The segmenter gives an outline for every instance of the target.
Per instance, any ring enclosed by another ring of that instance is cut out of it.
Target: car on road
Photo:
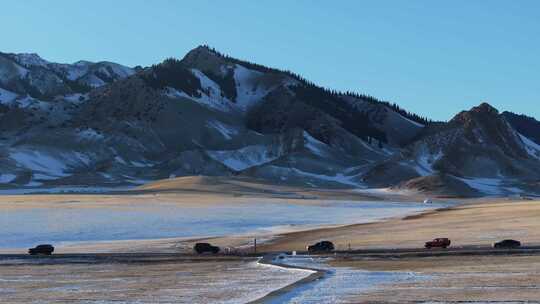
[[[495,243],[493,244],[493,248],[517,248],[521,247],[521,242],[516,240],[511,239],[507,239]]]
[[[215,254],[219,253],[220,249],[218,246],[214,246],[208,243],[196,243],[194,247],[194,251],[198,254],[209,253]]]
[[[309,252],[330,252],[334,250],[335,248],[333,243],[329,241],[322,241],[315,244],[307,246],[308,253]]]
[[[54,252],[54,248],[52,245],[48,244],[42,244],[28,250],[28,252],[31,255],[50,255]]]
[[[429,249],[432,248],[445,248],[449,247],[451,243],[450,239],[446,238],[436,238],[431,241],[426,242],[424,247]]]

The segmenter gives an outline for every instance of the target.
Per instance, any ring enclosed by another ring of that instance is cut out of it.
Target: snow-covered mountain
[[[38,54],[12,54],[0,53],[0,86],[4,89],[21,96],[29,95],[32,97],[47,100],[64,96],[69,96],[75,94],[83,94],[88,92],[92,89],[125,78],[134,74],[136,70],[115,63],[107,62],[99,62],[95,63],[86,61],[80,61],[73,64],[62,64],[49,62],[43,59]]]
[[[171,59],[147,68],[129,68],[109,62],[64,64],[51,63],[34,54],[0,54],[0,187],[95,186],[133,185],[152,180],[188,175],[242,175],[265,179],[272,182],[310,186],[366,188],[396,186],[435,191],[429,184],[452,185],[453,193],[478,194],[483,190],[473,186],[480,180],[492,180],[497,186],[535,191],[535,169],[539,162],[537,142],[527,134],[521,134],[494,109],[486,105],[461,113],[448,123],[434,123],[369,96],[326,90],[290,72],[270,68],[225,56],[204,45],[191,50],[182,60]],[[507,178],[514,180],[511,185],[506,183]]]
[[[540,146],[532,140],[516,131],[499,112],[486,102],[476,107],[460,113],[447,123],[431,125],[423,130],[416,139],[400,153],[377,165],[366,175],[369,180],[382,186],[391,186],[400,182],[402,187],[447,194],[506,194],[537,190],[535,185],[540,178]]]

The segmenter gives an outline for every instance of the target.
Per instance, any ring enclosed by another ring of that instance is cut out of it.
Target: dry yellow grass
[[[358,296],[350,302],[357,303],[408,303],[431,302],[473,302],[477,301],[488,302],[492,301],[503,302],[513,302],[538,301],[540,297],[540,256],[446,256],[448,257],[407,258],[392,260],[335,260],[332,265],[342,267],[352,267],[365,270],[384,271],[411,271],[421,274],[421,279],[380,286],[374,290]]]
[[[342,227],[284,234],[278,237],[274,242],[260,247],[264,250],[274,251],[289,250],[303,250],[306,245],[319,240],[331,240],[341,249],[346,249],[350,243],[352,248],[360,249],[365,248],[393,248],[422,247],[425,241],[438,237],[450,237],[453,246],[468,245],[488,245],[497,240],[508,238],[520,239],[524,244],[540,244],[540,201],[495,201],[463,205],[442,210],[427,212],[421,215],[400,219],[393,219],[377,223],[353,225]]]

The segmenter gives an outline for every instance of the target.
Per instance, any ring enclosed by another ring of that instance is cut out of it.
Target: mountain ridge
[[[51,63],[34,54],[0,54],[0,161],[0,188],[101,185],[106,186],[132,185],[175,176],[198,175],[230,176],[238,175],[312,187],[343,187],[347,188],[394,187],[452,195],[500,195],[536,191],[539,176],[536,172],[540,165],[540,147],[530,128],[523,128],[525,118],[500,112],[486,103],[460,113],[448,122],[435,122],[373,97],[349,92],[338,92],[320,87],[291,72],[270,68],[223,55],[208,46],[198,46],[180,59],[171,58],[147,68],[129,68],[110,63],[79,62],[71,65]],[[478,186],[479,178],[490,179],[490,186]],[[533,118],[524,124],[536,126]]]

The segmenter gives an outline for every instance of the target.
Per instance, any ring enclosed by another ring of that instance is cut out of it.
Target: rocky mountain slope
[[[181,60],[171,59],[147,68],[130,68],[109,62],[64,64],[47,62],[34,54],[0,54],[0,188],[68,186],[121,186],[139,184],[147,181],[185,175],[244,176],[266,179],[273,182],[318,187],[404,187],[433,192],[476,195],[499,192],[535,191],[538,182],[539,148],[533,136],[515,131],[520,118],[511,121],[486,104],[459,114],[448,123],[435,123],[369,96],[331,91],[317,86],[293,73],[270,68],[225,56],[204,45],[191,51]],[[479,178],[493,183],[488,187],[478,187]]]

